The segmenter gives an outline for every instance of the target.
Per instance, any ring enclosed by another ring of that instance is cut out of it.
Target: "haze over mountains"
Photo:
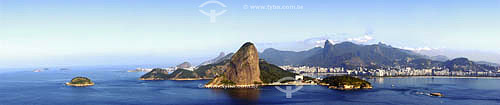
[[[345,33],[347,34],[331,33],[321,34],[301,40],[279,42],[275,42],[257,43],[260,47],[260,51],[264,51],[265,49],[270,48],[278,49],[282,51],[296,51],[298,52],[314,48],[315,47],[323,47],[326,40],[328,40],[334,44],[348,41],[356,44],[367,45],[381,43],[393,46],[391,47],[412,51],[424,55],[432,57],[437,56],[445,56],[449,59],[457,58],[462,57],[468,58],[475,61],[485,61],[500,64],[500,50],[496,47],[487,47],[478,45],[474,45],[475,43],[466,43],[468,41],[456,41],[465,43],[452,44],[454,42],[443,42],[438,44],[434,44],[435,42],[439,42],[447,39],[436,39],[432,37],[428,39],[408,42],[407,39],[403,40],[387,39],[387,37],[381,37],[384,35],[376,34],[368,31],[364,34],[358,33]]]
[[[223,60],[227,60],[231,58],[231,56],[235,53],[230,53],[226,55],[224,52],[221,52],[217,57],[207,61],[202,62],[200,65],[201,66],[207,65],[210,64],[215,64],[225,61]]]
[[[500,54],[498,53],[489,52],[481,51],[460,50],[445,49],[436,49],[432,50],[428,50],[422,51],[417,52],[424,55],[433,56],[445,55],[449,58],[454,58],[465,57],[471,59],[475,61],[489,62],[491,63],[500,64]],[[492,49],[494,49],[493,47]]]
[[[340,66],[368,66],[373,65],[386,66],[390,66],[395,61],[406,61],[410,59],[423,58],[424,56],[414,53],[408,50],[398,49],[381,43],[372,45],[361,45],[355,44],[351,42],[344,42],[337,44],[333,44],[329,41],[325,41],[325,44],[323,48],[317,47],[310,50],[300,52],[286,51],[281,51],[273,49],[267,49],[261,54],[262,58],[267,60],[272,63],[275,63],[279,65],[296,65],[319,66],[325,67]]]
[[[397,48],[381,43],[369,45],[361,45],[350,42],[345,42],[334,44],[327,40],[323,48],[317,47],[304,51],[294,52],[296,51],[282,51],[271,48],[266,49],[260,54],[261,58],[273,64],[282,65],[312,66],[329,67],[344,67],[349,69],[363,67],[376,69],[375,68],[404,67],[422,68],[445,67],[451,70],[462,70],[469,69],[475,71],[485,71],[496,70],[495,67],[482,63],[476,63],[471,61],[466,58],[459,58],[451,60],[445,56],[438,56],[430,57],[411,51]]]

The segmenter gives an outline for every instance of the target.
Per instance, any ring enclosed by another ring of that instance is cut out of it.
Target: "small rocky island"
[[[344,90],[348,90],[365,89],[371,89],[372,87],[370,82],[357,78],[349,76],[331,76],[329,77],[325,78],[320,82],[324,85],[328,85],[327,86],[332,89]]]
[[[72,79],[71,82],[67,82],[66,85],[71,86],[80,87],[93,86],[94,84],[89,78],[85,77],[76,77]]]

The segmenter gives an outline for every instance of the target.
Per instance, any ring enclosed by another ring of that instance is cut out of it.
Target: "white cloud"
[[[304,40],[300,40],[284,42],[271,42],[257,43],[261,49],[272,48],[276,48],[281,50],[302,51],[310,49],[314,47],[323,47],[325,43],[326,40],[328,40],[333,44],[342,43],[340,42],[348,41],[353,42],[359,44],[370,44],[370,42],[374,42],[375,39],[371,36],[375,32],[366,32],[363,34],[343,33],[325,33],[313,34],[314,37],[311,37]]]
[[[404,47],[403,47],[399,49],[403,49],[417,52],[426,51],[437,50],[437,48],[424,47],[418,48]]]
[[[354,38],[348,38],[347,40],[352,42],[363,43],[367,42],[374,39],[373,38],[373,37],[366,35],[363,36]]]

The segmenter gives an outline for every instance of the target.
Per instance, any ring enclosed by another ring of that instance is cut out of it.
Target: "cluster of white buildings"
[[[343,69],[345,68],[340,67],[330,68],[317,67],[301,66],[297,67],[288,65],[284,66],[281,66],[279,67],[285,70],[294,71],[296,73],[305,73],[303,72],[310,73],[319,73],[336,72],[347,72]]]
[[[374,70],[368,70],[368,75],[379,76],[432,76],[433,74],[433,69],[419,69],[406,68],[402,69],[398,69],[400,70],[395,69],[387,70],[378,69]]]
[[[357,72],[351,73],[348,72],[348,74],[353,75],[361,75],[380,76],[500,76],[500,73],[489,71],[451,71],[447,69],[420,69],[404,68],[406,69],[401,69],[383,70],[379,69],[375,70],[368,70],[356,73]]]
[[[436,67],[428,69],[416,69],[409,67],[403,67],[405,68],[398,67],[383,69],[368,69],[360,67],[360,68],[355,69],[351,70],[349,69],[345,69],[342,67],[335,67],[327,68],[319,67],[297,66],[292,66],[289,65],[285,66],[280,66],[282,69],[291,71],[297,73],[347,73],[347,75],[356,75],[379,76],[500,76],[500,70],[496,72],[492,71],[479,72],[473,71],[451,71],[447,69]]]

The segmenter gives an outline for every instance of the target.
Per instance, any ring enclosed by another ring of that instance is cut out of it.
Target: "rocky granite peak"
[[[257,49],[253,43],[247,42],[231,57],[231,59],[227,65],[226,69],[223,75],[218,77],[207,84],[211,86],[216,85],[234,85],[238,86],[239,85],[244,86],[249,85],[253,85],[257,83],[262,83],[262,79],[261,81],[260,77],[259,58]]]
[[[259,58],[257,50],[253,43],[247,42],[233,55],[224,75],[228,78],[227,79],[232,81],[236,83],[236,85],[248,85],[252,84],[256,82],[262,82],[260,78]]]
[[[325,43],[324,48],[330,48],[334,46],[335,45],[328,40],[326,40]]]
[[[333,44],[328,40],[326,40],[325,43],[323,51],[323,54],[329,54],[330,52],[334,52],[334,44]],[[329,55],[325,55],[323,56],[327,56]]]

